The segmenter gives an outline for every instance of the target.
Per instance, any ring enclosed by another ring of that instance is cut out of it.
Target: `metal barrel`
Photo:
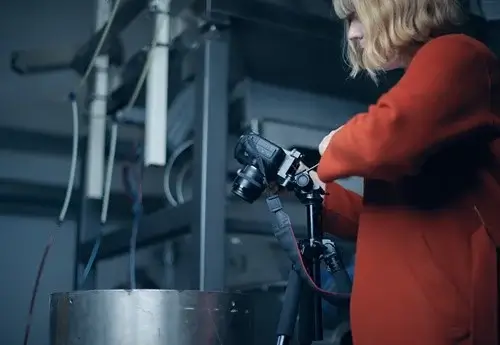
[[[251,300],[247,295],[231,293],[165,290],[95,290],[52,294],[50,305],[51,345],[254,345],[253,317],[251,307]]]

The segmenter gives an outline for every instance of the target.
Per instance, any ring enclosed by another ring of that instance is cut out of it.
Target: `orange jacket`
[[[500,70],[496,58],[484,45],[465,35],[446,35],[432,40],[424,45],[414,57],[400,82],[364,113],[354,116],[331,140],[320,162],[317,174],[328,184],[324,207],[325,231],[345,237],[357,238],[356,269],[351,306],[351,322],[355,345],[443,345],[447,344],[498,345],[498,297],[496,248],[500,246],[500,141],[493,139],[500,136]],[[338,186],[334,180],[352,176],[365,177],[364,199]]]

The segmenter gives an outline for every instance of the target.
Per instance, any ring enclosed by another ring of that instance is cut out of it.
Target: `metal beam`
[[[40,49],[18,50],[11,53],[11,69],[18,74],[23,76],[54,72],[71,69],[77,72],[78,74],[83,75],[92,57],[91,51],[83,52],[80,46],[67,45]],[[107,45],[103,46],[102,52],[108,55],[111,65],[119,66],[123,64],[125,57],[124,47],[118,38],[112,37],[109,41]]]
[[[52,216],[55,220],[62,205],[65,193],[65,187],[60,187],[36,184],[23,181],[8,179],[0,179],[0,214],[5,215],[31,216],[51,218]],[[110,211],[109,215],[111,220],[123,220],[127,215],[125,210],[129,210],[131,206],[129,197],[123,193],[112,193],[110,203]],[[145,210],[149,213],[154,212],[160,209],[165,205],[163,197],[156,196],[152,197],[145,196],[144,203]],[[76,219],[82,201],[77,199],[81,189],[76,188],[70,206],[69,219]]]
[[[202,291],[222,291],[225,287],[225,246],[226,192],[228,119],[229,57],[229,40],[228,33],[217,30],[216,26],[211,26],[203,38],[197,53],[196,90],[194,132],[193,191],[192,218],[192,243],[194,247],[193,251],[198,257],[194,258],[192,288],[197,288]]]
[[[130,25],[138,16],[141,12],[147,8],[149,0],[124,0],[117,12],[109,29],[108,35],[108,39],[105,40],[105,45],[114,37],[118,35]],[[92,55],[100,40],[104,31],[104,26],[101,26],[100,30],[96,31],[93,35],[82,47],[76,56],[82,56]],[[114,1],[107,1],[110,3],[114,3]]]
[[[105,28],[106,20],[99,23],[98,31],[93,34],[88,41],[83,44],[78,48],[65,47],[61,48],[50,48],[25,51],[16,51],[11,54],[11,67],[16,73],[23,74],[31,74],[55,71],[68,68],[72,68],[82,75],[86,70],[102,37]],[[101,53],[109,55],[111,64],[121,65],[124,61],[124,51],[121,42],[115,38],[127,27],[132,23],[143,10],[147,8],[149,0],[125,0],[118,10],[110,27],[106,38],[101,49]],[[108,3],[113,2],[110,0],[102,0]]]
[[[59,135],[28,131],[22,129],[14,128],[0,127],[0,150],[17,151],[28,153],[33,153],[66,156],[71,156],[72,142],[71,137],[64,135]],[[118,143],[117,152],[117,161],[123,161],[130,157],[131,148],[135,145],[131,142],[122,141]],[[78,153],[81,155],[84,152],[86,144],[86,138],[81,136],[79,147],[82,150]]]
[[[253,0],[247,1],[221,0],[194,0],[194,7],[196,12],[211,20],[219,20],[221,16],[241,19],[263,25],[276,27],[302,35],[306,35],[310,37],[316,37],[330,41],[334,40],[334,33],[339,31],[343,26],[342,21],[333,19],[333,17],[313,15],[304,11],[299,11],[295,10],[291,7],[279,6],[269,1],[257,1]],[[174,8],[181,8],[183,0],[174,0],[173,4]]]
[[[191,204],[185,204],[173,209],[163,209],[142,218],[139,229],[137,239],[137,249],[158,243],[165,240],[189,233],[189,227],[191,208]],[[105,259],[126,253],[130,249],[131,222],[125,222],[120,228],[102,237],[101,244],[97,259]],[[80,259],[81,262],[86,262],[90,256],[95,239],[90,239],[81,244]]]
[[[192,201],[174,208],[165,208],[144,216],[140,224],[137,241],[137,248],[141,248],[181,236],[189,234],[195,206]],[[220,238],[224,241],[226,234],[241,234],[265,236],[273,236],[270,218],[264,201],[259,201],[251,205],[237,200],[232,200],[225,208],[226,215],[223,227],[224,230]],[[126,253],[129,249],[129,245],[131,230],[131,224],[127,222],[110,233],[103,236],[99,253],[97,259],[106,259]],[[307,234],[307,228],[305,222],[305,216],[306,212],[304,206],[297,201],[284,198],[283,202],[285,211],[290,215],[296,236],[300,238],[305,238]],[[81,245],[80,261],[85,262],[90,255],[94,242],[92,238]],[[215,249],[211,248],[209,254],[213,256]]]

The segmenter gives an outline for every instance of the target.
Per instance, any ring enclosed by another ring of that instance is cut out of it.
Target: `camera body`
[[[287,187],[291,181],[295,182],[295,178],[303,155],[297,150],[288,151],[253,132],[248,132],[240,137],[235,147],[234,156],[237,161],[245,167],[238,170],[237,175],[232,186],[232,192],[247,202],[252,203],[260,197],[267,187],[266,184]]]

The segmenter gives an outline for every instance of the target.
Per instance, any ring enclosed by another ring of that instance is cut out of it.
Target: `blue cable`
[[[143,210],[142,203],[142,199],[139,180],[141,179],[140,174],[134,176],[132,167],[126,166],[124,170],[125,191],[131,198],[133,202],[132,211],[133,216],[132,233],[130,240],[130,259],[129,266],[130,286],[131,290],[136,288],[136,276],[135,272],[136,262],[136,247],[138,231]],[[81,288],[87,279],[93,266],[100,248],[102,236],[102,232],[101,230],[97,238],[88,261],[85,267],[80,284]],[[137,158],[140,158],[140,152]]]
[[[95,261],[101,244],[102,232],[103,231],[100,231],[95,243],[94,244],[90,257],[84,269],[84,270],[80,283],[80,289],[84,284],[89,275]]]
[[[133,208],[133,212],[134,216],[133,217],[132,234],[130,240],[130,254],[129,261],[130,259],[129,265],[130,285],[130,289],[136,289],[136,249],[137,237],[139,229],[140,222],[142,214],[142,204],[139,198],[134,204]]]
[[[130,285],[130,289],[136,289],[136,274],[135,270],[136,266],[136,247],[137,239],[141,218],[143,213],[142,196],[142,187],[141,185],[143,172],[141,167],[138,173],[134,170],[132,166],[128,165],[123,168],[123,177],[125,190],[132,200],[132,216],[133,214],[132,232],[130,240],[129,269]],[[135,163],[139,165],[142,160],[141,148],[139,146],[136,151]]]

